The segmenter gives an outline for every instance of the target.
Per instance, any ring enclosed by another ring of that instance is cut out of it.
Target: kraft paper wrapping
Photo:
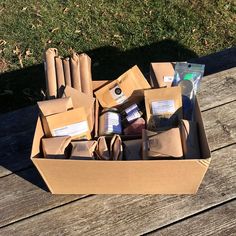
[[[58,52],[56,48],[50,48],[45,51],[44,56],[45,75],[46,77],[46,91],[47,99],[52,99],[57,97],[57,84],[56,75],[55,62],[55,58],[58,54]]]
[[[79,55],[80,65],[80,70],[81,86],[82,92],[86,93],[87,95],[92,97],[93,95],[92,79],[91,66],[91,59],[88,55],[83,53]]]
[[[59,98],[60,96],[61,98],[63,89],[65,86],[65,81],[64,74],[63,63],[61,57],[55,57],[56,72],[57,80],[57,94]]]
[[[71,75],[72,87],[79,91],[81,91],[81,87],[80,70],[80,64],[79,55],[77,53],[73,53],[71,59]]]
[[[69,86],[70,86],[72,85],[71,80],[70,64],[70,58],[64,58],[63,61],[64,77],[65,79],[65,84]]]

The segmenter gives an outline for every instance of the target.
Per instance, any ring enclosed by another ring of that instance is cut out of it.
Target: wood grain
[[[15,223],[1,229],[0,234],[5,235],[18,235],[19,231],[27,235],[99,235],[103,234],[108,235],[138,235],[146,233],[172,223],[186,217],[234,198],[236,197],[236,175],[235,171],[236,165],[236,161],[235,157],[236,151],[236,144],[213,152],[212,162],[197,195],[169,195],[97,195],[74,202],[65,206],[53,209],[42,214],[37,215]],[[36,203],[35,199],[30,198],[25,204],[29,205],[28,201],[32,201]],[[37,227],[32,227],[32,225],[37,225]]]
[[[158,235],[165,236],[163,235],[174,236],[178,235],[185,236],[189,236],[189,235],[193,236],[202,235],[206,236],[215,235],[236,236],[236,200],[225,204],[208,211],[185,220],[173,225],[154,232],[146,235],[150,236],[154,235],[160,236]]]

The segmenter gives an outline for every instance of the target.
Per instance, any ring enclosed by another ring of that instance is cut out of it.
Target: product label
[[[125,109],[125,113],[128,115],[130,115],[128,114],[134,110],[137,110],[138,108],[137,104],[134,104]]]
[[[176,109],[175,110],[175,105],[174,100],[163,100],[159,101],[155,101],[151,103],[152,111],[153,115],[162,115],[168,113],[174,113]]]
[[[118,133],[118,134],[122,132],[120,116],[118,113],[111,112],[107,112],[105,118],[105,132],[108,133]]]
[[[122,104],[127,98],[123,93],[120,87],[118,86],[120,85],[116,85],[114,88],[110,89],[110,92],[114,100],[116,100],[117,104]]]
[[[172,84],[174,77],[175,76],[164,76],[164,82],[171,82]]]
[[[85,133],[89,130],[87,121],[84,121],[80,122],[73,124],[58,128],[52,130],[52,136],[76,136]]]
[[[141,115],[138,109],[131,111],[127,116],[126,118],[129,123],[130,123],[135,120],[141,117]]]

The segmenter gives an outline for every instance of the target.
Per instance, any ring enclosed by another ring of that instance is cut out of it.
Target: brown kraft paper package
[[[175,74],[174,67],[174,63],[166,62],[163,62],[159,63],[151,63],[150,68],[150,80],[152,87],[157,88],[167,87],[171,87],[174,77],[174,72]]]
[[[82,92],[86,94],[91,97],[93,97],[92,77],[91,68],[91,60],[89,56],[87,54],[83,53],[79,55],[80,65],[80,72],[81,84],[81,88]]]
[[[182,119],[182,103],[181,88],[177,86],[178,87],[165,88],[153,89],[144,91],[145,104],[147,120],[147,126],[148,130],[156,131],[157,130],[164,129],[177,126],[180,119]]]
[[[93,140],[89,141],[74,141],[70,144],[72,144],[72,150],[70,159],[83,160],[90,160],[94,159],[94,153],[97,143],[97,141]]]
[[[183,157],[183,153],[181,140],[180,131],[178,127],[177,128],[173,128],[166,131],[158,132],[154,132],[146,130],[143,130],[142,138],[143,142],[143,159],[147,160],[152,159],[165,158],[169,157],[174,158],[181,158]]]
[[[44,53],[44,64],[46,80],[46,91],[47,99],[57,98],[57,84],[56,75],[55,62],[55,58],[58,54],[58,52],[56,48],[48,48]]]
[[[79,91],[81,91],[81,83],[80,70],[80,66],[79,55],[77,53],[73,53],[70,61],[71,63],[71,75],[72,87]]]
[[[141,153],[142,147],[142,139],[135,139],[131,140],[127,140],[123,141],[124,153],[124,159],[128,161],[135,160],[142,160],[142,151]]]
[[[65,84],[69,86],[72,86],[71,78],[70,63],[70,58],[68,57],[69,58],[64,58],[63,61],[64,77],[65,79]]]
[[[107,143],[106,137],[104,136],[100,136],[97,141],[97,145],[95,150],[96,156],[97,159],[102,160],[110,160],[110,156],[109,149]]]
[[[42,140],[42,148],[44,155],[45,158],[50,158],[63,159],[68,158],[68,153],[69,151],[67,150],[71,141],[71,137],[69,136],[64,136],[62,137],[44,138]]]
[[[185,120],[180,120],[180,127],[181,135],[183,150],[184,158],[188,159],[192,159],[196,158],[196,159],[201,157],[200,148],[198,137],[198,127],[196,122]]]
[[[133,67],[123,74],[117,79],[104,86],[95,92],[95,94],[99,102],[103,108],[108,108],[116,106],[121,104],[125,101],[132,96],[138,96],[143,94],[143,90],[151,88],[149,84],[137,66]]]
[[[75,89],[68,86],[66,86],[64,91],[64,95],[67,97],[71,97],[74,109],[75,108],[84,107],[86,112],[90,130],[92,133],[94,126],[94,104],[95,100],[94,98],[89,96],[84,93],[80,92]]]
[[[61,97],[63,90],[65,86],[65,80],[64,76],[63,63],[61,57],[55,57],[56,72],[57,80],[57,97]]]
[[[111,140],[110,147],[110,157],[111,155],[110,159],[113,160],[122,160],[123,158],[123,152],[122,141],[120,137],[120,136],[115,134],[115,136],[114,134]]]

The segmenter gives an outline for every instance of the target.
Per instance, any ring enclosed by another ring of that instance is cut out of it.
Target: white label
[[[114,100],[116,100],[117,104],[122,104],[127,98],[123,93],[121,89],[117,84],[114,88],[110,89],[110,92]]]
[[[138,109],[134,110],[132,110],[127,116],[126,118],[129,123],[141,117],[141,115]]]
[[[164,100],[160,101],[155,101],[151,103],[152,111],[153,115],[162,115],[166,113],[174,113],[176,109],[175,110],[175,105],[174,100]]]
[[[134,110],[138,110],[138,108],[137,104],[134,104],[129,107],[125,109],[126,114],[128,115],[130,115],[128,114]]]
[[[52,136],[76,136],[86,132],[89,130],[87,121],[84,121],[80,122],[73,124],[58,128],[52,130]]]
[[[175,76],[164,76],[164,82],[171,82],[172,84],[174,77]]]
[[[121,133],[122,131],[121,127],[120,118],[119,114],[111,112],[107,112],[105,118],[105,127],[106,133]]]

